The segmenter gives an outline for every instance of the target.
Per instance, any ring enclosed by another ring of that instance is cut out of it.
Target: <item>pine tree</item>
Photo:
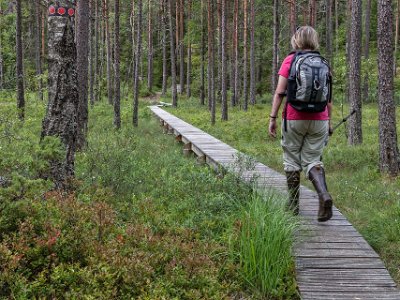
[[[23,56],[22,33],[22,15],[21,0],[16,0],[16,10],[17,14],[16,21],[16,45],[17,59],[16,63],[17,81],[17,102],[18,116],[20,120],[24,120],[25,114],[25,106],[24,85],[24,81],[23,60]]]
[[[121,126],[120,105],[120,32],[120,13],[119,0],[114,0],[114,12],[115,16],[114,25],[114,64],[115,68],[114,87],[114,126],[119,130]]]

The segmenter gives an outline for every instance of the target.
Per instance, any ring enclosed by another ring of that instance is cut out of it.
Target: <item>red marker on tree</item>
[[[63,7],[59,7],[57,11],[59,15],[63,16],[64,14],[65,16],[66,11],[67,10]]]

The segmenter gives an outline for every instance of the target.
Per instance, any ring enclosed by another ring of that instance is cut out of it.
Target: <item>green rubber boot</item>
[[[286,172],[287,181],[289,196],[289,200],[287,205],[288,209],[292,211],[294,215],[298,215],[299,213],[299,200],[300,180],[300,172],[298,171],[294,171],[292,172]]]
[[[310,169],[309,174],[309,178],[313,184],[317,193],[318,193],[319,201],[318,221],[323,222],[328,221],[332,216],[332,206],[333,201],[331,196],[328,192],[325,177],[325,173],[323,168],[319,164]]]

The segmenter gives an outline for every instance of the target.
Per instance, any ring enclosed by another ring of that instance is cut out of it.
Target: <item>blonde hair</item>
[[[297,29],[296,33],[292,36],[291,40],[291,44],[294,50],[317,50],[319,47],[318,37],[318,33],[315,30],[315,29],[310,26],[301,26],[301,27]]]

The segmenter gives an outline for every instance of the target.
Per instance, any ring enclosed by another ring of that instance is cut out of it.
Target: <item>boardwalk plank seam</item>
[[[302,299],[383,299],[400,300],[400,292],[378,255],[351,224],[347,220],[336,207],[333,207],[333,218],[324,224],[315,221],[318,207],[318,197],[316,193],[301,185],[300,198],[300,216],[303,218],[296,233],[296,241],[293,251],[295,258],[297,282]],[[197,155],[219,172],[224,168],[241,176],[243,180],[255,183],[258,188],[269,189],[273,188],[287,195],[286,178],[276,171],[262,164],[212,136],[156,106],[150,106],[151,111],[157,116],[167,132],[172,133],[185,143],[187,148]],[[251,168],[244,170],[236,165],[242,159],[249,163]]]

